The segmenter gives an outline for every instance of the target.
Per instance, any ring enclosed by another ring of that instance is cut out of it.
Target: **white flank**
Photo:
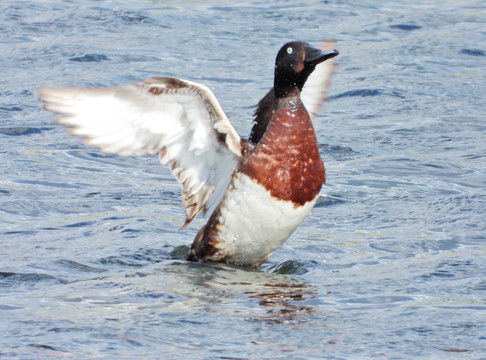
[[[258,184],[243,173],[238,173],[233,179],[221,204],[220,214],[218,229],[219,250],[218,257],[228,255],[233,263],[243,265],[254,265],[265,261],[292,233],[302,222],[312,209],[318,197],[302,206],[295,207],[291,201],[285,201],[274,198],[264,187]]]

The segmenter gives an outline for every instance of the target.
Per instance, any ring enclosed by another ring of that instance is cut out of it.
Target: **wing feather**
[[[64,115],[56,121],[71,128],[72,134],[82,137],[87,144],[97,147],[106,152],[126,156],[130,155],[159,154],[159,159],[162,164],[168,164],[170,170],[182,187],[182,197],[186,212],[185,226],[196,216],[202,212],[212,211],[220,201],[241,156],[241,139],[230,123],[210,89],[203,85],[185,80],[173,78],[149,78],[142,83],[101,89],[73,88],[68,89],[48,87],[39,88],[40,99],[45,102],[45,109]]]
[[[327,90],[330,85],[330,81],[337,65],[335,59],[329,59],[317,65],[314,71],[310,75],[305,83],[301,93],[301,99],[305,106],[312,120],[316,118],[317,114],[320,110],[327,96]],[[336,49],[336,44],[333,42],[326,42],[321,47],[322,50]]]

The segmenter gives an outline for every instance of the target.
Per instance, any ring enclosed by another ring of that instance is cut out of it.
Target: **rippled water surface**
[[[2,70],[0,110],[0,358],[23,359],[248,359],[486,359],[486,7],[483,1],[251,1],[146,1],[24,2],[0,1],[0,65]],[[87,147],[53,123],[53,115],[42,110],[35,91],[39,85],[80,86],[108,86],[139,81],[150,76],[174,75],[204,83],[212,88],[240,134],[250,134],[252,108],[272,84],[274,57],[281,44],[297,38],[317,45],[325,39],[336,39],[341,53],[327,103],[315,125],[329,180],[313,213],[281,249],[258,271],[225,266],[186,263],[182,258],[203,220],[197,220],[189,229],[178,232],[184,217],[177,184],[156,157],[120,158]]]

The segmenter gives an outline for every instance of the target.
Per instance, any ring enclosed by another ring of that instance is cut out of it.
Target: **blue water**
[[[23,2],[8,0],[0,2],[0,169],[0,359],[486,359],[486,6],[483,1],[254,1],[145,1]],[[318,46],[323,39],[336,39],[341,55],[326,105],[315,125],[329,180],[313,213],[258,272],[226,266],[186,263],[181,258],[204,219],[197,220],[188,230],[177,232],[184,220],[178,186],[156,157],[124,158],[108,156],[86,146],[53,123],[53,115],[42,110],[35,90],[42,84],[65,86],[108,86],[139,81],[151,76],[174,75],[210,85],[241,135],[250,134],[252,108],[271,86],[275,53],[284,42],[299,38]]]

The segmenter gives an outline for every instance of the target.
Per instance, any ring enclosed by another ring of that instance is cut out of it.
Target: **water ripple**
[[[111,60],[105,55],[101,54],[86,54],[82,56],[78,56],[70,58],[69,60],[75,62],[98,62]]]
[[[396,29],[406,31],[412,31],[417,30],[422,28],[421,26],[413,24],[393,24],[395,25],[390,25],[389,28],[394,29]]]
[[[0,128],[0,134],[11,136],[22,136],[41,133],[45,131],[48,131],[54,129],[51,127],[11,127],[7,128]],[[20,108],[18,108],[18,112],[19,111],[23,110]],[[1,111],[4,108],[0,108]],[[13,110],[9,110],[7,111],[11,111]]]
[[[486,51],[479,49],[461,49],[459,53],[472,56],[486,56]]]

